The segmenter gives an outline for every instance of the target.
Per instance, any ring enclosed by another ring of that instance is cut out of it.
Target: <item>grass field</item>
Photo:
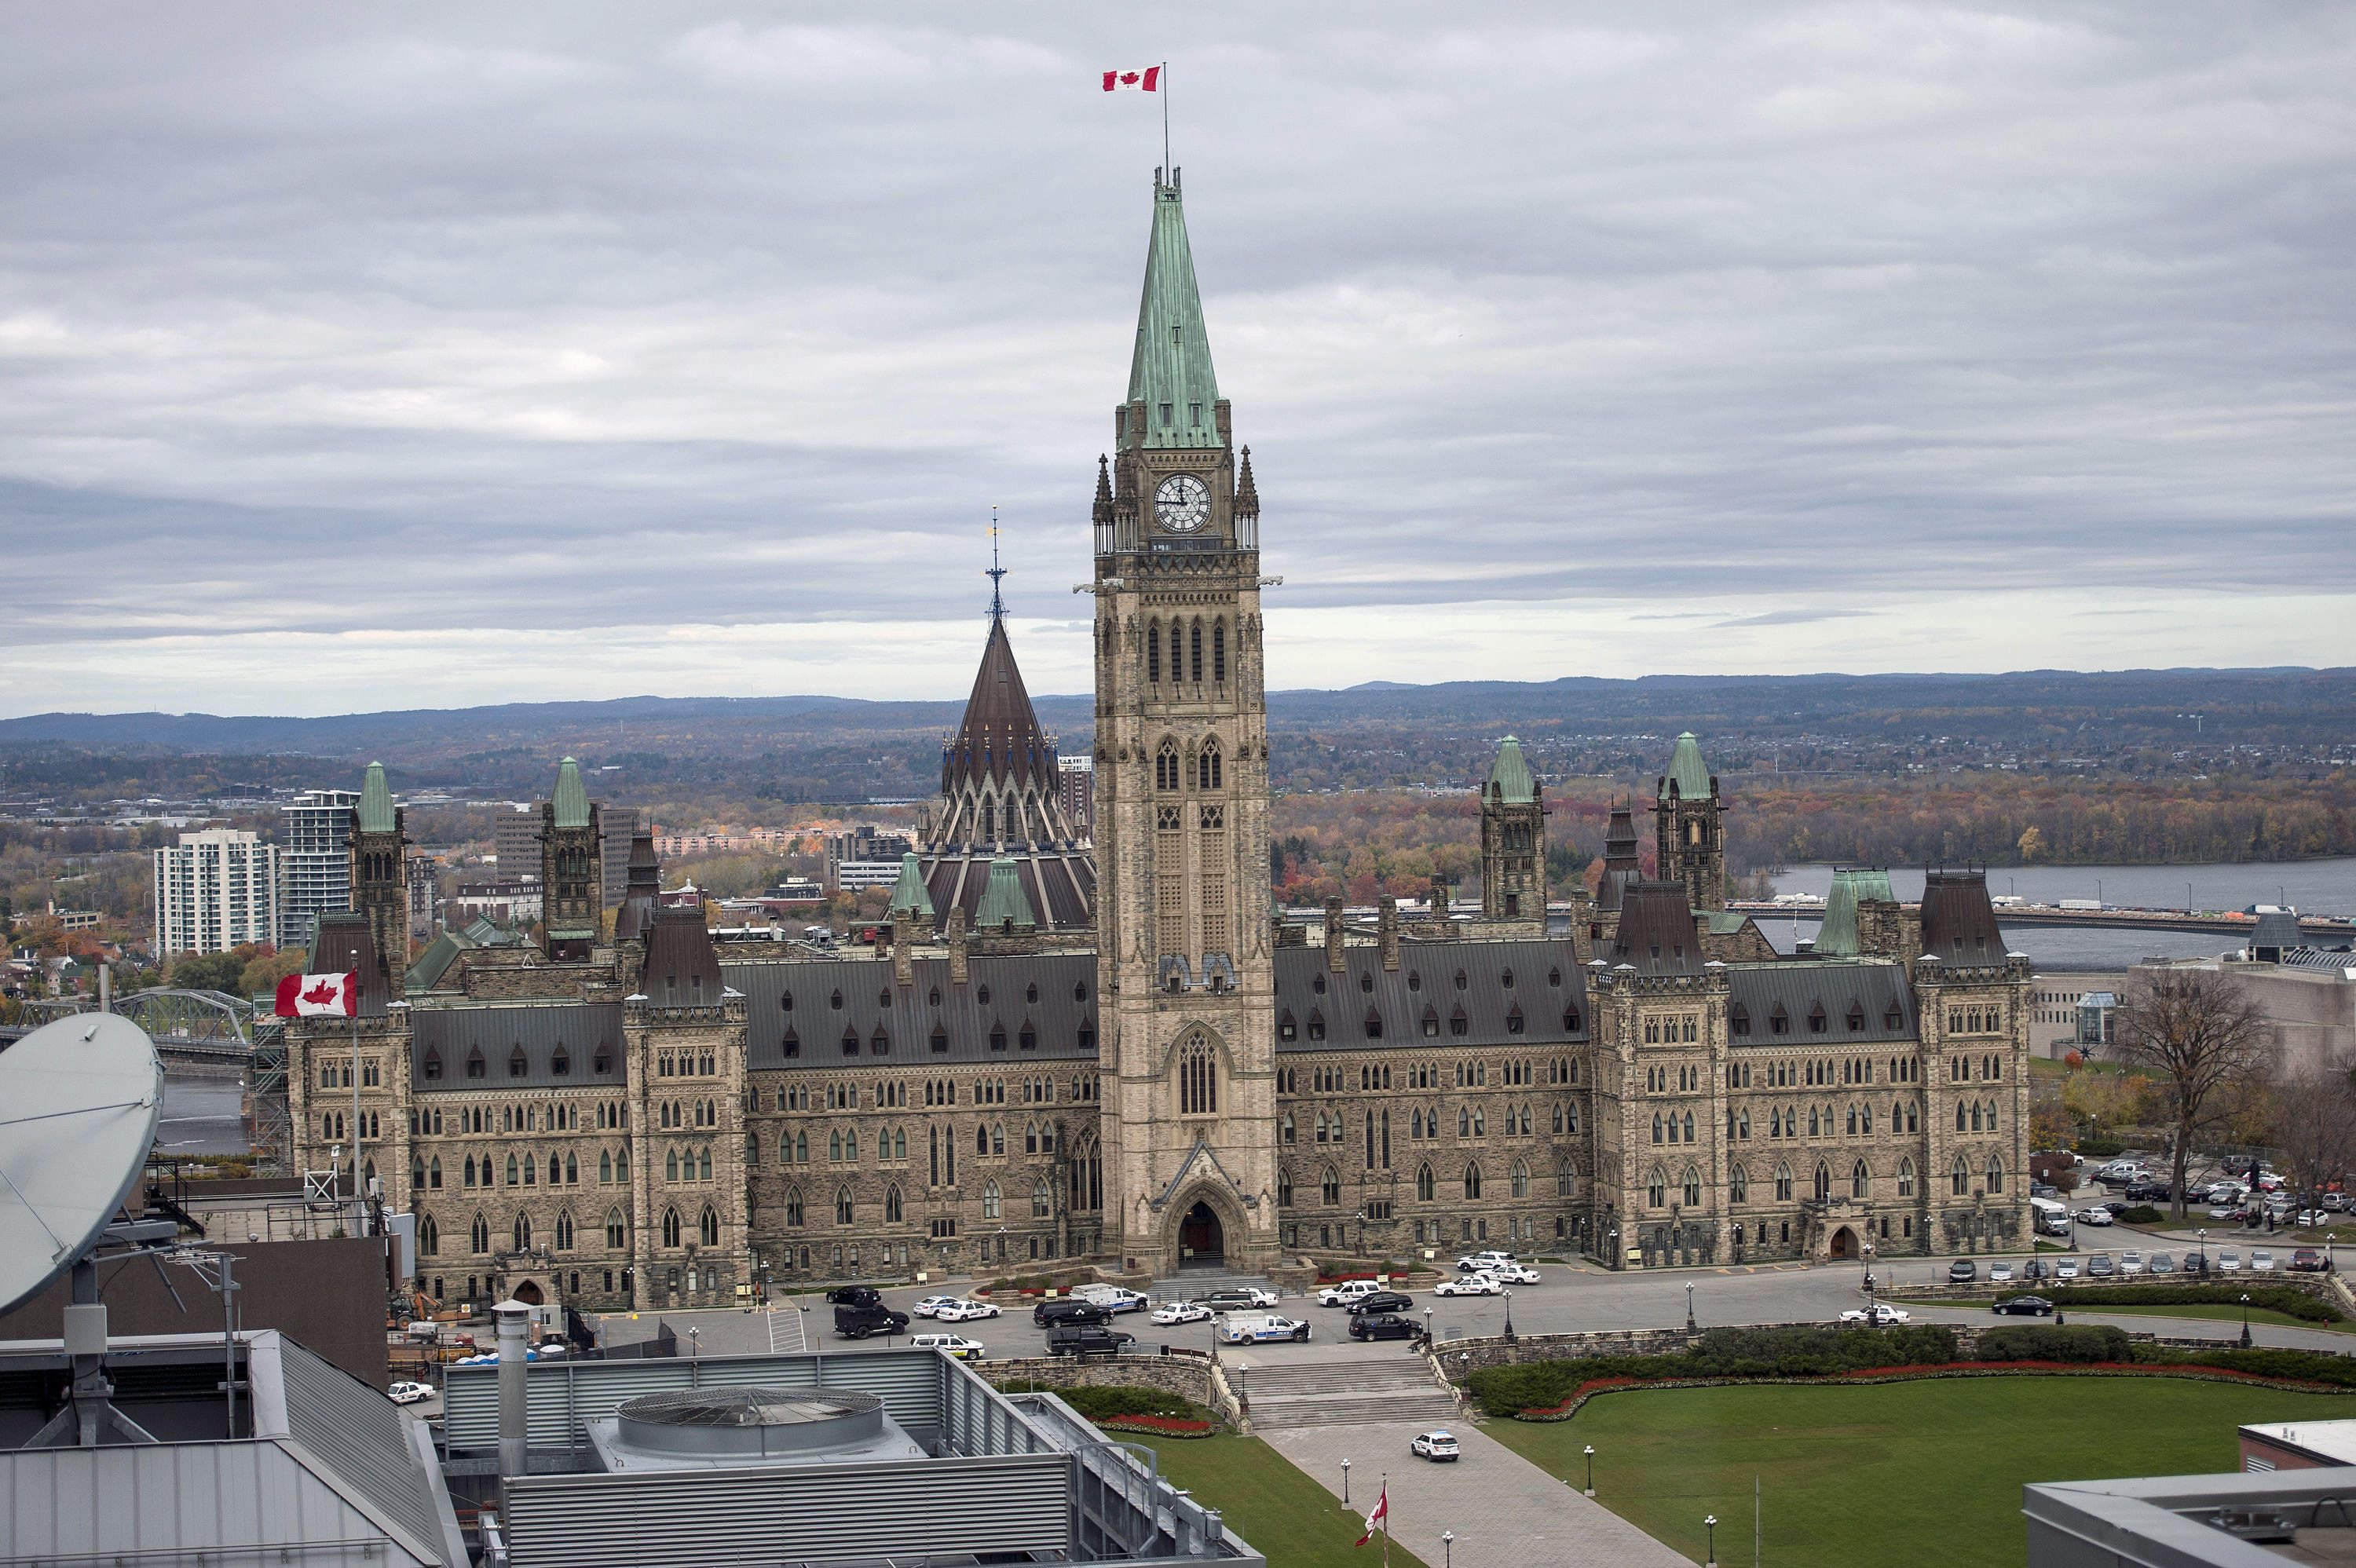
[[[1364,1529],[1363,1514],[1349,1509],[1266,1444],[1255,1438],[1224,1435],[1159,1444],[1162,1474],[1205,1503],[1222,1510],[1228,1525],[1269,1560],[1286,1568],[1367,1568],[1373,1548],[1355,1552],[1353,1545]],[[1421,1561],[1394,1541],[1389,1557],[1396,1568],[1423,1568]]]
[[[1578,1485],[1585,1444],[1595,1445],[1597,1499],[1649,1533],[1699,1562],[1705,1549],[1704,1516],[1717,1515],[1721,1563],[1750,1563],[1753,1476],[1763,1483],[1764,1563],[1867,1568],[1922,1560],[1950,1568],[2016,1568],[2027,1552],[2020,1489],[2026,1482],[2238,1469],[2235,1427],[2244,1422],[2356,1417],[2356,1398],[2158,1379],[1970,1378],[1858,1387],[1762,1386],[1629,1392],[1591,1400],[1572,1421],[1543,1424],[1498,1420],[1484,1429],[1551,1473]]]
[[[2238,1303],[2207,1303],[2179,1304],[2074,1305],[2062,1308],[2064,1317],[2085,1314],[2241,1321],[2242,1309]],[[2254,1325],[2265,1324],[2331,1332],[2356,1334],[2356,1321],[2312,1322],[2274,1310],[2252,1307],[2247,1320]],[[1952,1301],[1891,1297],[1901,1305],[1952,1308],[1960,1305]],[[1994,1324],[2043,1322],[2049,1319],[1988,1315]],[[2036,1281],[2023,1287],[2025,1294],[2036,1294]]]

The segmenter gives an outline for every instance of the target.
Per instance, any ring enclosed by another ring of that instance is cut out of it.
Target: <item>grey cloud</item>
[[[1792,625],[1803,624],[1864,616],[1871,613],[1859,610],[1792,608],[1714,622],[1714,628]]]

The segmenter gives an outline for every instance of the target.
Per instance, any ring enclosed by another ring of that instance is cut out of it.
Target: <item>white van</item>
[[[2072,1233],[2070,1214],[2066,1205],[2057,1200],[2033,1197],[2029,1200],[2033,1211],[2037,1228],[2046,1234],[2066,1237]]]
[[[1150,1304],[1148,1297],[1142,1294],[1119,1285],[1107,1283],[1091,1283],[1076,1286],[1068,1292],[1069,1298],[1096,1305],[1115,1315],[1145,1310]]]
[[[1217,1333],[1222,1343],[1236,1344],[1290,1340],[1305,1342],[1311,1339],[1311,1328],[1308,1323],[1271,1314],[1229,1313],[1219,1318]]]

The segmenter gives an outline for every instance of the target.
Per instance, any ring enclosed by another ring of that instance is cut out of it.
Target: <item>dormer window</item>
[[[1026,986],[1026,1002],[1035,1005],[1039,998],[1038,987],[1034,982]]]
[[[1007,1048],[1007,1036],[1002,1025],[994,1023],[989,1039],[990,1050],[994,1052],[1004,1052]]]
[[[609,1076],[612,1070],[611,1059],[608,1053],[601,1049],[593,1058],[593,1074],[600,1076]]]
[[[1736,1037],[1746,1037],[1751,1033],[1751,1020],[1746,1005],[1737,1001],[1729,1011],[1730,1032]]]
[[[423,1059],[422,1071],[423,1078],[429,1081],[439,1081],[443,1075],[443,1063],[437,1050],[429,1049]]]
[[[860,1040],[855,1028],[847,1026],[841,1040],[841,1053],[846,1056],[857,1056],[860,1051]]]
[[[1316,994],[1321,995],[1325,994],[1327,987],[1326,976],[1322,973],[1312,976],[1312,991]]]
[[[1311,1041],[1323,1040],[1326,1038],[1326,1029],[1325,1021],[1320,1010],[1312,1009],[1308,1020],[1308,1035]]]
[[[1087,987],[1085,983],[1076,984],[1074,990],[1074,1002],[1084,1004],[1087,1000]]]
[[[892,999],[890,990],[886,990],[879,992],[877,1003],[879,1009],[886,1009],[890,1008]]]
[[[1580,1015],[1576,1008],[1565,1010],[1562,1020],[1563,1030],[1567,1033],[1577,1033],[1581,1026]]]
[[[466,1074],[468,1079],[478,1080],[487,1077],[487,1062],[478,1047],[471,1049],[467,1059]]]
[[[1550,987],[1558,987],[1561,983],[1561,973],[1558,967],[1549,968],[1547,978],[1547,983]]]
[[[1501,976],[1502,985],[1505,989],[1510,990],[1514,987],[1515,982],[1514,972],[1509,968],[1504,971]]]
[[[1277,1030],[1280,1040],[1290,1042],[1296,1040],[1298,1033],[1298,1026],[1292,1014],[1288,1010],[1280,1014],[1278,1023]]]
[[[1820,1001],[1814,1004],[1808,1016],[1809,1026],[1812,1033],[1820,1034],[1826,1032],[1827,1027],[1827,1017]]]
[[[1076,1042],[1079,1049],[1084,1051],[1093,1052],[1096,1048],[1096,1034],[1092,1020],[1083,1020],[1076,1032]]]
[[[1467,976],[1464,970],[1459,969],[1454,976],[1454,985],[1456,989],[1461,992],[1467,988]]]
[[[785,990],[781,996],[781,1011],[789,1013],[793,1010],[794,1003],[793,993],[789,990]]]
[[[986,983],[977,987],[977,999],[979,1003],[985,1006],[991,1002],[991,990]]]
[[[1789,1019],[1788,1015],[1782,1004],[1778,1002],[1773,1008],[1770,1016],[1771,1033],[1779,1036],[1788,1033]]]
[[[1360,977],[1361,987],[1362,993],[1371,995],[1374,988],[1374,981],[1371,972],[1362,972]]]
[[[509,1078],[518,1079],[527,1076],[529,1064],[527,1057],[519,1043],[512,1051],[508,1061],[508,1071]]]
[[[939,1054],[947,1053],[948,1047],[948,1040],[944,1027],[937,1022],[930,1036],[930,1049],[933,1053]]]
[[[1902,1015],[1898,1006],[1893,1002],[1884,1015],[1884,1025],[1886,1029],[1895,1033],[1902,1028]]]
[[[831,992],[830,1001],[833,1010],[841,1010],[843,1007],[843,995],[839,988]]]
[[[800,1053],[800,1042],[797,1033],[790,1026],[783,1035],[781,1043],[783,1055],[788,1058],[798,1057]]]
[[[941,997],[938,987],[934,987],[929,989],[928,996],[928,1005],[937,1008],[940,1005]]]
[[[1018,1047],[1023,1051],[1036,1051],[1038,1042],[1035,1029],[1027,1019],[1021,1028],[1018,1037]]]
[[[1525,1031],[1525,1018],[1517,1003],[1510,1009],[1506,1019],[1506,1029],[1509,1034],[1519,1035]]]
[[[1378,1011],[1371,1008],[1367,1011],[1365,1022],[1365,1032],[1367,1039],[1380,1039],[1383,1034],[1383,1023]]]
[[[1411,992],[1419,992],[1420,987],[1419,972],[1409,970],[1407,982],[1408,987]]]
[[[881,1056],[888,1054],[890,1051],[890,1037],[883,1025],[880,1021],[875,1027],[870,1038],[870,1051],[873,1055]]]
[[[1450,1032],[1452,1037],[1463,1038],[1469,1034],[1469,1019],[1461,1004],[1453,1009],[1450,1020]]]
[[[551,1060],[550,1065],[552,1073],[556,1076],[569,1076],[570,1063],[569,1055],[561,1043],[556,1049]]]
[[[1849,1032],[1861,1032],[1866,1029],[1867,1018],[1861,1004],[1853,1001],[1846,1018],[1847,1027]]]
[[[1421,1018],[1421,1032],[1424,1038],[1438,1038],[1440,1031],[1440,1020],[1435,1009],[1428,1004]]]

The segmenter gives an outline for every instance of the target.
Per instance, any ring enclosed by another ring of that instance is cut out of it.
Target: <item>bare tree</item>
[[[2313,1208],[2319,1194],[2332,1183],[2343,1183],[2356,1158],[2356,1081],[2346,1063],[2315,1070],[2282,1087],[2277,1095],[2273,1141],[2279,1151],[2294,1190],[2304,1196],[2306,1207]]]
[[[2169,966],[2141,968],[2136,973],[2114,1018],[2114,1051],[2121,1060],[2148,1072],[2171,1132],[2171,1207],[2176,1220],[2183,1220],[2188,1167],[2195,1135],[2230,1112],[2235,1088],[2261,1076],[2273,1055],[2272,1033],[2237,977],[2216,968]]]

